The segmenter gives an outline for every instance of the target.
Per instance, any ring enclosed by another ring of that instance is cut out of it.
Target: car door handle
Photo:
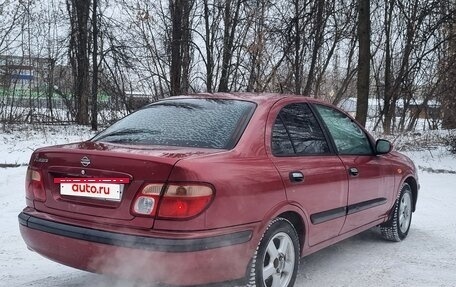
[[[303,182],[304,180],[304,176],[302,172],[298,171],[293,171],[289,173],[289,178],[291,182]]]
[[[350,175],[355,177],[359,175],[359,172],[357,168],[353,167],[352,167],[350,168],[349,169],[349,173]]]

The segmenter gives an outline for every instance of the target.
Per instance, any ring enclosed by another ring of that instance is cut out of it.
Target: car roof
[[[293,99],[293,98],[310,102],[323,103],[327,102],[317,99],[300,95],[289,94],[269,93],[256,93],[246,92],[226,93],[222,93],[218,92],[216,93],[200,93],[169,97],[163,100],[179,99],[200,98],[228,99],[237,100],[241,100],[254,102],[258,104],[272,104],[282,99]]]

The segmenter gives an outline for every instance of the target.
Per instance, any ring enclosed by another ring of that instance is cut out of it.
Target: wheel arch
[[[300,252],[301,254],[304,247],[304,246],[306,230],[305,229],[305,224],[303,219],[299,213],[292,211],[287,211],[277,215],[277,217],[280,217],[288,220],[293,226],[298,234],[300,247]]]
[[[417,200],[418,196],[418,184],[415,178],[411,176],[408,176],[404,181],[404,183],[407,183],[411,188],[411,190],[413,198],[413,206],[412,211],[414,212],[416,209]]]
[[[306,243],[308,232],[307,228],[309,227],[308,214],[303,210],[296,204],[292,202],[285,201],[276,206],[264,215],[262,220],[259,224],[256,229],[255,234],[251,241],[252,245],[256,247],[258,243],[261,239],[263,235],[266,231],[271,221],[277,218],[283,218],[290,222],[295,229],[297,234],[299,238],[300,252],[302,257],[303,250],[307,248]]]

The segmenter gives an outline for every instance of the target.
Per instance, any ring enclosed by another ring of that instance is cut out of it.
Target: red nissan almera
[[[374,139],[348,115],[333,106],[311,98],[272,94],[200,94],[169,98],[147,106],[127,116],[88,141],[38,149],[32,154],[26,180],[26,207],[19,216],[21,234],[29,248],[50,259],[75,268],[118,276],[178,285],[194,285],[242,279],[250,286],[293,286],[301,257],[378,225],[386,239],[400,241],[407,236],[418,195],[417,173],[411,159],[394,151],[388,141]]]

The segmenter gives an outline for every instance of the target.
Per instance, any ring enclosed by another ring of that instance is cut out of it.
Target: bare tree
[[[69,112],[68,119],[88,124],[90,107],[93,121],[97,119],[96,112],[100,110],[100,118],[116,118],[144,103],[177,94],[202,91],[268,91],[309,95],[325,99],[337,104],[358,91],[358,112],[363,116],[359,120],[365,122],[369,93],[374,94],[379,104],[379,116],[376,122],[387,133],[413,128],[421,117],[428,112],[426,106],[441,100],[447,128],[453,111],[452,63],[454,63],[454,0],[371,1],[353,0],[285,0],[281,1],[259,0],[172,0],[164,1],[134,0],[92,1],[65,0],[63,4],[53,0],[48,4],[34,1],[8,2],[0,1],[0,51],[19,54],[26,58],[48,58],[50,63],[45,85],[37,85],[19,95],[15,88],[2,90],[12,104],[10,111],[22,101],[45,103],[46,117],[57,119],[54,109],[57,99],[64,102]],[[47,36],[66,29],[70,30],[67,35]],[[36,119],[38,108],[28,114],[28,119]],[[56,5],[57,9],[44,9],[47,5]],[[100,74],[98,92],[95,77]],[[91,4],[98,5],[97,9],[90,10]],[[360,11],[359,24],[354,20]],[[88,100],[92,86],[92,101]],[[66,19],[58,13],[70,15]],[[372,26],[369,40],[369,22]],[[69,47],[67,55],[61,52]],[[9,78],[2,74],[2,81]]]
[[[191,42],[191,21],[190,17],[193,4],[193,0],[170,0],[169,5],[171,13],[172,28],[171,43],[171,66],[170,71],[171,95],[177,95],[183,93],[187,93],[189,89],[189,73],[191,58],[190,48]]]
[[[20,21],[23,17],[25,11],[21,8],[20,4],[14,3],[10,1],[0,0],[0,54],[4,54],[6,52],[11,49],[14,42],[20,35],[14,30],[20,26]]]
[[[456,90],[456,81],[455,83],[456,75],[456,17],[453,16],[445,28],[445,33],[448,37],[448,42],[445,53],[446,54],[442,68],[442,74],[445,78],[440,88],[442,93],[443,114],[442,127],[449,129],[456,129],[456,96],[455,98]],[[448,6],[443,8],[454,15],[456,8],[456,1],[449,1]]]
[[[92,106],[91,113],[92,111],[91,127],[95,132],[98,128],[98,14],[97,16],[98,7],[97,9],[98,0],[93,0],[92,11],[92,37],[93,41],[92,56],[92,95],[91,99]]]
[[[315,17],[315,22],[313,31],[313,35],[314,41],[311,58],[309,70],[305,87],[303,93],[304,96],[310,96],[312,86],[314,82],[315,77],[315,73],[317,62],[317,58],[322,46],[323,42],[323,37],[324,37],[323,33],[326,23],[327,19],[324,14],[325,6],[325,0],[317,0],[315,10],[316,10]]]
[[[252,42],[247,44],[248,45],[247,50],[250,59],[248,64],[249,68],[248,73],[249,73],[246,91],[259,91],[263,67],[262,68],[264,50],[265,48],[266,27],[265,23],[266,19],[266,13],[267,5],[266,1],[262,0],[263,1],[256,1],[256,2],[252,10],[251,17],[254,21],[252,34],[253,40]]]
[[[223,50],[221,71],[221,75],[218,90],[220,92],[225,92],[229,91],[229,79],[231,71],[231,66],[233,57],[235,37],[236,37],[236,29],[238,25],[240,20],[239,18],[242,0],[225,0],[224,7],[223,26],[224,24],[223,45]]]
[[[392,93],[391,87],[392,75],[391,67],[392,63],[391,38],[393,19],[393,11],[395,4],[395,0],[385,0],[385,19],[384,23],[385,39],[385,60],[384,83],[384,104],[383,113],[390,116],[386,116],[383,127],[385,132],[388,133],[390,132],[391,123],[391,110],[394,110],[394,102],[391,101]],[[393,104],[393,107],[390,105]]]
[[[438,63],[440,47],[449,40],[438,35],[448,21],[451,13],[442,9],[443,1],[425,1],[417,0],[405,2],[391,0],[385,2],[384,17],[385,49],[384,56],[384,83],[378,83],[379,87],[383,85],[383,107],[380,113],[379,121],[383,119],[383,129],[385,133],[394,132],[397,127],[396,118],[398,114],[398,103],[401,99],[402,118],[406,115],[404,111],[409,101],[414,98],[420,101],[426,100],[426,91],[434,90],[431,85],[436,85],[436,80],[430,83],[428,79],[438,79],[437,75],[439,67],[430,63]],[[420,81],[424,73],[428,75],[426,81]],[[399,124],[401,128],[405,127],[403,118]]]
[[[356,120],[365,127],[367,117],[369,93],[370,71],[370,0],[358,0],[358,27],[359,49],[358,66],[357,99]]]
[[[214,60],[213,56],[214,52],[213,33],[214,22],[211,22],[210,18],[211,10],[209,6],[209,0],[203,0],[204,20],[204,28],[205,32],[204,36],[206,41],[205,44],[205,48],[206,58],[205,62],[206,74],[206,88],[207,92],[212,92],[213,83],[214,67]]]
[[[76,105],[76,120],[78,124],[89,125],[89,105],[90,81],[89,42],[89,22],[90,0],[66,0],[68,13],[69,13],[71,30],[70,32],[69,55],[71,65],[73,70],[74,84],[74,93]]]

